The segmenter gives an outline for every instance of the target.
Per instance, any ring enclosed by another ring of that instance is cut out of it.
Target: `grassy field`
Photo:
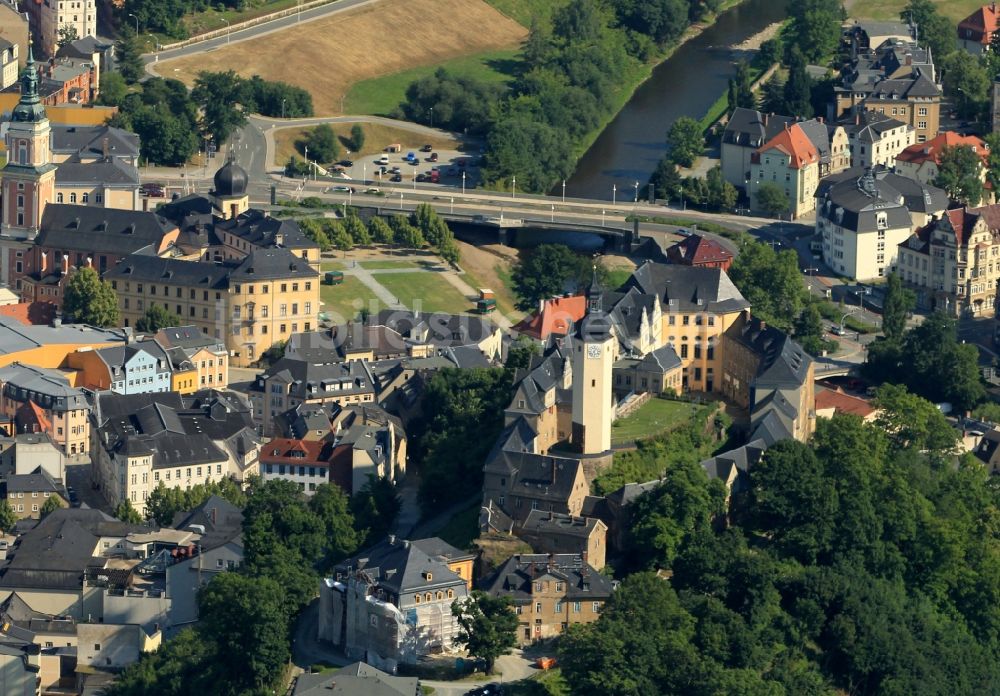
[[[375,294],[357,278],[352,276],[345,276],[343,284],[337,285],[322,285],[320,294],[323,305],[322,310],[334,321],[338,323],[340,319],[345,320],[352,320],[361,308],[370,308],[372,302],[377,300]]]
[[[541,673],[528,679],[504,685],[504,693],[508,696],[569,696],[570,692],[566,681],[562,678],[560,670],[556,668]]]
[[[405,100],[405,92],[412,82],[432,74],[439,68],[443,68],[454,74],[488,82],[509,84],[516,75],[518,49],[502,49],[461,57],[438,64],[423,66],[359,82],[350,87],[345,100],[345,112],[353,114],[365,114],[388,115]]]
[[[536,18],[543,26],[550,21],[553,10],[561,4],[550,0],[487,0],[490,4],[502,13],[518,22],[526,28],[530,28],[532,21]]]
[[[908,5],[908,0],[862,0],[855,3],[850,12],[851,17],[881,20],[899,20],[901,11]],[[982,0],[934,0],[940,12],[956,23],[961,20],[986,3]]]
[[[309,90],[313,96],[315,112],[320,115],[341,113],[341,100],[356,82],[428,65],[439,65],[455,58],[517,47],[526,36],[526,29],[481,0],[382,0],[352,10],[200,54],[158,63],[159,73],[191,84],[200,70],[212,71],[236,68],[240,74],[248,77],[257,74],[266,79],[287,81]]]
[[[419,301],[421,312],[437,312],[460,313],[469,311],[473,305],[473,301],[465,297],[446,280],[438,274],[431,272],[414,272],[412,273],[380,274],[375,278],[403,304],[409,308],[414,309],[414,305]]]
[[[449,137],[436,137],[416,134],[411,131],[377,123],[366,123],[362,125],[365,135],[365,143],[360,152],[352,152],[350,157],[355,158],[382,152],[387,145],[397,143],[403,145],[404,151],[417,149],[425,144],[429,144],[436,149],[458,149],[461,142]],[[307,137],[316,126],[308,127],[286,127],[275,130],[275,162],[281,164],[286,163],[293,154],[301,158],[301,154],[294,143]],[[349,145],[351,129],[354,124],[348,123],[330,124],[338,138],[341,148],[341,157],[346,157]]]
[[[214,8],[184,16],[182,22],[192,36],[203,33],[225,28],[224,19],[233,24],[249,20],[264,15],[290,8],[296,6],[298,0],[266,0],[264,2],[244,10],[227,9],[223,11],[219,11]]]
[[[685,402],[673,401],[654,397],[627,418],[615,421],[612,427],[611,437],[613,442],[628,442],[643,438],[648,438],[672,429],[687,420],[696,409],[693,405]]]

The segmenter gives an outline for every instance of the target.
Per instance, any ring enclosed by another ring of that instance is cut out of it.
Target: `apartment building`
[[[563,634],[570,625],[592,623],[598,619],[603,608],[616,588],[616,582],[600,573],[587,562],[586,554],[519,554],[509,558],[487,579],[481,583],[483,591],[493,596],[506,596],[512,599],[518,619],[518,645],[527,646],[541,640],[554,638]]]
[[[758,192],[763,184],[774,184],[783,189],[788,199],[790,206],[787,212],[793,220],[815,207],[815,191],[820,178],[820,154],[799,123],[793,123],[788,125],[758,149],[751,158],[750,169],[751,176],[746,185],[751,207],[759,211]]]
[[[986,182],[987,167],[989,155],[989,148],[984,140],[974,135],[964,135],[951,131],[943,131],[931,140],[910,146],[898,154],[895,161],[895,168],[898,173],[917,180],[922,183],[932,185],[937,178],[942,154],[946,149],[958,147],[969,147],[980,157],[979,176],[981,181]],[[991,196],[991,192],[987,190],[986,195]]]
[[[839,274],[859,280],[867,280],[886,276],[895,263],[899,244],[909,238],[914,230],[926,224],[932,216],[942,214],[948,207],[948,195],[942,190],[884,170],[853,169],[825,180],[818,190],[817,233],[822,239],[824,261]]]
[[[1000,204],[976,208],[968,207],[949,210],[920,229],[899,245],[896,271],[905,284],[914,290],[919,307],[934,311],[942,311],[952,316],[992,317],[995,312],[996,293],[1000,276]]]
[[[21,4],[23,9],[28,15],[32,33],[32,40],[43,55],[52,57],[56,53],[61,31],[74,33],[77,39],[97,35],[97,21],[96,0],[33,0]]]
[[[224,341],[211,337],[193,325],[183,326],[162,328],[154,337],[159,344],[165,348],[174,366],[175,371],[187,361],[194,372],[194,384],[180,384],[176,378],[172,385],[172,390],[187,393],[206,388],[225,389],[228,385],[228,353]]]
[[[57,370],[18,363],[14,363],[0,370],[0,413],[13,419],[25,404],[33,403],[42,414],[43,432],[47,432],[66,455],[85,454],[89,449],[90,428],[89,419],[90,406],[82,390],[72,386],[66,374]]]
[[[852,167],[870,167],[881,166],[887,168],[892,168],[899,153],[915,143],[916,135],[915,129],[910,125],[894,118],[874,111],[863,111],[859,110],[846,120],[844,126],[849,142]]]
[[[977,56],[989,51],[994,34],[1000,26],[1000,16],[995,1],[978,8],[957,24],[957,44],[958,48]]]
[[[172,365],[165,350],[154,339],[141,340],[129,340],[126,344],[105,348],[79,350],[67,357],[67,367],[79,370],[78,384],[93,390],[110,390],[120,394],[137,394],[172,391]]]

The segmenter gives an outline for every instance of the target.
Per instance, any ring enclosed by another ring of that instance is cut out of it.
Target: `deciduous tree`
[[[758,187],[756,196],[758,206],[770,216],[775,217],[781,216],[789,211],[790,207],[790,202],[787,194],[784,189],[777,184],[772,182],[764,182]]]
[[[704,137],[701,126],[695,119],[688,117],[680,117],[671,126],[667,134],[667,144],[669,148],[669,156],[675,164],[685,167],[691,167],[697,157],[702,155],[704,148]]]
[[[984,187],[981,177],[983,165],[981,155],[968,145],[960,145],[952,147],[945,147],[940,153],[937,176],[934,182],[936,186],[944,189],[952,199],[964,205],[975,206],[979,204],[983,196]]]
[[[76,322],[101,327],[117,326],[119,322],[119,312],[117,295],[108,282],[101,280],[94,269],[86,267],[74,272],[67,284],[64,296],[63,310],[66,314],[71,315]]]
[[[167,309],[161,305],[151,304],[143,316],[136,321],[135,327],[136,331],[146,333],[155,333],[163,328],[180,326],[183,321],[180,317]]]
[[[916,297],[913,291],[903,286],[900,276],[896,273],[890,273],[887,278],[885,297],[883,303],[883,318],[882,323],[883,333],[887,339],[895,341],[900,340],[904,333],[909,314],[916,305]]]
[[[513,610],[513,601],[507,596],[495,597],[480,591],[474,591],[469,597],[455,601],[452,605],[452,613],[456,617],[460,630],[455,639],[457,643],[465,646],[469,654],[484,660],[486,667],[485,672],[491,675],[497,658],[508,653],[515,647],[517,640],[518,619]]]

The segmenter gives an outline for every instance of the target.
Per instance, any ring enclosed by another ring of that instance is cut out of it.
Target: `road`
[[[174,49],[143,54],[146,72],[152,76],[170,77],[170,70],[162,75],[158,72],[159,62],[214,50],[227,45],[253,39],[303,23],[318,19],[376,2],[379,0],[338,0],[337,2],[305,10],[298,13],[225,34],[221,36]]]

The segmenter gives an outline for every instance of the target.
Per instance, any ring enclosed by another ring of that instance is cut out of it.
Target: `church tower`
[[[19,102],[14,108],[6,136],[8,161],[0,174],[2,190],[2,218],[0,222],[0,235],[7,239],[32,241],[37,234],[45,206],[55,200],[55,166],[51,163],[50,142],[50,125],[38,93],[38,76],[30,44],[27,63],[20,79],[21,93]]]
[[[615,406],[612,395],[612,369],[614,361],[614,336],[610,319],[603,309],[603,291],[597,281],[595,269],[595,278],[587,294],[588,304],[587,313],[580,323],[572,341],[573,376],[572,405],[572,428],[571,443],[583,454],[598,454],[611,451],[611,425],[614,418]]]

